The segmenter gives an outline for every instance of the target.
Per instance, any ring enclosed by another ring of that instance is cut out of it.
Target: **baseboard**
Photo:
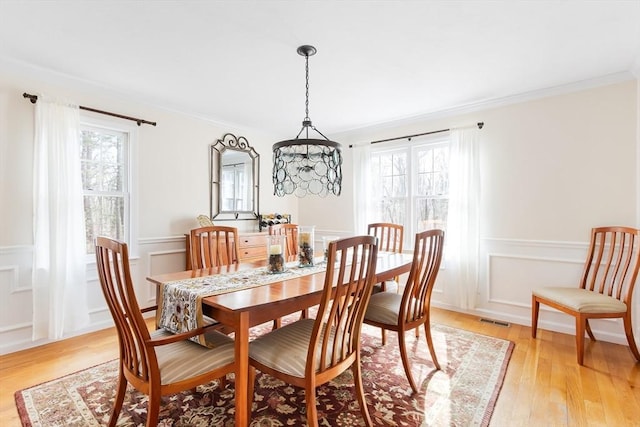
[[[435,302],[431,302],[434,307],[475,316],[479,318],[486,318],[496,320],[507,323],[515,324],[527,327],[531,327],[531,320],[530,316],[521,316],[492,310],[482,309],[464,310],[451,305]],[[591,321],[592,330],[597,340],[628,346],[628,344],[624,330],[622,325],[620,325],[620,333],[608,331],[597,327],[597,322],[613,322],[615,321],[604,319]],[[538,329],[546,330],[575,336],[575,330],[574,322],[572,317],[567,316],[567,323],[558,322],[550,320],[544,319],[544,313],[538,318]]]

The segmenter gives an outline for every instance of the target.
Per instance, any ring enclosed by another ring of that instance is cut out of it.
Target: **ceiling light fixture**
[[[311,194],[323,197],[332,194],[339,196],[341,192],[342,174],[341,170],[342,158],[340,144],[330,140],[313,125],[309,116],[309,57],[314,55],[317,51],[315,47],[308,45],[304,45],[297,48],[297,54],[305,57],[306,82],[306,90],[305,117],[302,123],[302,127],[295,139],[278,142],[273,145],[273,172],[274,194],[280,196],[291,194],[301,197]],[[309,138],[310,128],[325,139]],[[299,137],[304,131],[304,138]]]

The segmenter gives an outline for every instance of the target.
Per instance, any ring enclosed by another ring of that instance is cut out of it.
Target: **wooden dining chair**
[[[216,225],[196,228],[190,231],[190,247],[191,265],[193,269],[198,269],[216,267],[239,263],[238,236],[237,228],[226,226],[214,226]]]
[[[427,343],[432,360],[437,370],[441,369],[433,346],[430,323],[430,303],[433,287],[439,271],[442,257],[444,238],[444,230],[433,229],[416,234],[412,265],[402,294],[387,292],[381,292],[371,296],[365,315],[364,323],[382,328],[382,344],[386,345],[385,330],[397,331],[402,362],[408,380],[413,391],[418,393],[418,389],[411,373],[406,345],[405,332],[414,329],[418,330],[420,326],[424,327]]]
[[[633,291],[640,267],[640,230],[629,227],[612,226],[593,228],[586,261],[581,279],[577,288],[559,287],[544,287],[532,291],[532,337],[536,339],[539,309],[540,304],[544,304],[575,317],[576,348],[578,365],[584,365],[584,336],[586,332],[592,341],[596,340],[589,323],[589,319],[622,318],[626,336],[630,349],[636,360],[640,362],[640,355],[633,335],[632,324],[632,301]]]
[[[323,292],[316,319],[301,319],[259,337],[249,343],[249,403],[252,399],[256,373],[256,369],[290,384],[305,388],[307,424],[318,427],[318,413],[316,407],[316,387],[329,381],[348,369],[352,369],[356,394],[364,421],[367,426],[373,425],[366,404],[361,374],[360,351],[360,338],[362,322],[374,281],[377,256],[376,238],[370,236],[355,236],[330,243],[328,251],[328,265],[340,264],[334,269],[326,269]]]
[[[217,379],[222,379],[226,374],[235,372],[236,368],[234,357],[234,340],[225,335],[202,327],[189,332],[175,335],[160,329],[149,333],[142,311],[157,310],[157,305],[143,310],[139,308],[130,273],[128,249],[126,243],[104,237],[97,237],[96,242],[96,256],[98,273],[102,290],[115,323],[118,336],[120,355],[118,381],[113,410],[108,425],[112,427],[116,425],[123,403],[128,382],[140,392],[149,395],[146,426],[158,426],[158,421],[161,396],[180,392]],[[204,333],[211,349],[192,342],[189,338]]]
[[[378,242],[379,251],[402,253],[403,247],[403,241],[404,229],[403,225],[391,223],[378,222],[380,223],[372,223],[367,225],[367,234],[375,236],[379,239]],[[374,286],[373,293],[389,290],[395,292],[399,291],[399,277],[396,277],[392,280],[388,280]]]
[[[285,223],[287,224],[278,224],[270,225],[268,229],[269,235],[282,235],[286,236],[285,243],[286,241],[286,257],[291,260],[297,256],[299,252],[298,239],[298,224]],[[273,328],[275,329],[281,326],[281,319],[279,318],[273,320]],[[308,309],[303,309],[301,312],[301,317],[304,318],[308,317]]]
[[[295,256],[299,253],[298,238],[298,224],[285,223],[287,224],[276,224],[269,226],[268,231],[268,235],[286,235],[286,256],[290,258]]]

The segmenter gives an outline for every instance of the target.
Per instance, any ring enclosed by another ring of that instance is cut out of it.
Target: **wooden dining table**
[[[324,285],[324,271],[313,274],[291,278],[255,287],[204,297],[202,301],[203,314],[215,319],[227,327],[235,333],[235,359],[237,368],[235,374],[235,425],[241,427],[248,426],[251,416],[250,406],[252,399],[248,395],[249,328],[319,304]],[[245,269],[253,269],[264,266],[265,262],[252,262],[214,268],[195,270],[190,270],[147,277],[148,281],[157,287],[156,296],[160,295],[159,289],[166,283],[233,272]],[[386,252],[380,252],[377,260],[375,283],[394,278],[409,271],[412,263],[412,255]]]

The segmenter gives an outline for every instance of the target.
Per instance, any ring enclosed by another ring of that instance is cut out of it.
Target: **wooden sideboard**
[[[269,234],[265,232],[251,232],[247,233],[240,233],[239,236],[238,249],[240,261],[250,261],[266,259],[267,254],[265,237]],[[190,234],[185,234],[186,256],[186,270],[191,270]]]

